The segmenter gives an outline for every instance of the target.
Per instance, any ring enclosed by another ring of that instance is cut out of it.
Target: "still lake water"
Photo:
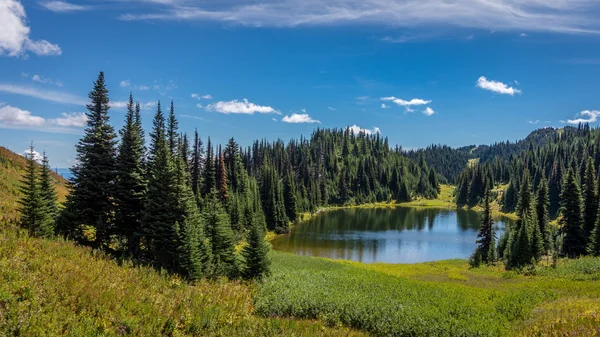
[[[471,210],[425,209],[398,207],[394,208],[365,208],[341,209],[320,213],[309,220],[294,227],[289,234],[277,237],[272,242],[274,249],[300,255],[315,256],[358,261],[368,263],[378,262],[391,263],[412,263],[469,257],[475,249],[477,232],[480,224],[480,213]],[[511,220],[504,218],[494,220],[499,238],[505,226]]]

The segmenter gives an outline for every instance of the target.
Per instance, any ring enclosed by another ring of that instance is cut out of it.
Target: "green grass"
[[[0,336],[233,336],[362,336],[360,332],[342,328],[332,328],[325,326],[322,322],[273,317],[264,319],[253,314],[252,294],[256,286],[237,282],[214,282],[202,281],[191,285],[175,277],[144,267],[134,267],[126,263],[121,265],[87,248],[79,247],[69,242],[31,238],[24,232],[11,227],[0,228]]]
[[[330,325],[354,327],[380,336],[441,336],[566,335],[581,336],[600,332],[600,258],[588,258],[560,261],[558,268],[539,266],[528,275],[507,272],[500,266],[469,269],[467,261],[455,260],[406,265],[372,264],[296,256],[286,253],[272,252],[274,274],[260,287],[255,300],[256,312],[264,316],[274,315],[304,318],[320,318]]]

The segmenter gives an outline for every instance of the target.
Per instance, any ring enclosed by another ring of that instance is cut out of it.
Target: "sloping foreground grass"
[[[114,261],[67,242],[35,239],[13,228],[0,228],[0,336],[207,336],[276,336],[283,335],[306,336],[361,336],[361,333],[342,328],[330,328],[317,321],[303,321],[280,318],[263,318],[252,315],[252,286],[231,282],[200,282],[194,285],[190,285],[175,278],[144,267],[120,266]]]
[[[553,334],[559,336],[578,336],[600,334],[600,258],[591,258],[561,262],[557,268],[541,267],[529,272],[535,276],[525,276],[503,271],[501,267],[470,269],[465,261],[455,260],[409,265],[369,264],[297,256],[273,251],[274,273],[260,288],[255,298],[255,308],[258,314],[322,319],[329,324],[350,326],[381,336],[493,336],[512,335],[543,336]]]

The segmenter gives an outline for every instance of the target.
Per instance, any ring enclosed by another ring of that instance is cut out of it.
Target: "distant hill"
[[[19,189],[21,178],[26,167],[27,161],[25,157],[11,151],[4,147],[0,146],[0,221],[7,219],[15,219],[17,215],[17,210],[19,206],[18,201],[20,197],[20,193]],[[67,182],[62,176],[52,172],[60,202],[63,202],[68,193]]]
[[[437,173],[443,177],[442,182],[447,182],[453,184],[457,183],[457,178],[470,161],[477,159],[482,163],[493,161],[496,158],[508,159],[512,156],[516,156],[521,152],[533,148],[542,147],[547,144],[556,142],[559,137],[567,130],[576,130],[576,127],[567,126],[562,129],[549,127],[538,129],[533,131],[524,139],[513,142],[508,141],[498,142],[488,145],[470,145],[457,148],[452,148],[445,145],[431,145],[424,149],[406,151],[405,155],[414,160],[418,160],[419,156],[423,155],[427,164],[435,169]]]

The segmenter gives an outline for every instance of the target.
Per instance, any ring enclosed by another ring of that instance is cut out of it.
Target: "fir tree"
[[[43,199],[40,187],[37,164],[35,160],[35,152],[32,144],[27,155],[27,166],[21,184],[21,192],[22,196],[19,202],[20,206],[21,219],[20,222],[21,226],[29,231],[31,235],[45,237],[51,236],[54,230],[53,226],[53,222],[49,212],[47,200]]]
[[[243,279],[260,279],[270,274],[270,260],[268,256],[270,249],[270,244],[265,239],[263,230],[260,219],[256,216],[255,216],[250,227],[247,239],[247,245],[243,248],[242,253],[245,263],[242,272]]]
[[[170,110],[169,114],[169,118],[167,124],[167,131],[168,145],[172,156],[174,156],[177,150],[178,138],[178,122],[175,115],[174,108],[174,103],[172,99],[171,101]]]
[[[91,101],[87,106],[87,126],[83,136],[79,141],[76,147],[78,164],[72,168],[72,196],[69,200],[74,201],[75,205],[66,207],[74,210],[75,219],[71,226],[82,224],[95,227],[95,245],[101,247],[107,247],[113,227],[115,213],[114,196],[114,184],[116,176],[116,135],[113,128],[109,122],[109,98],[104,79],[104,72],[100,73],[94,84],[94,88],[88,95]]]
[[[160,267],[170,270],[176,270],[178,264],[177,260],[181,244],[180,239],[180,214],[177,209],[179,205],[177,183],[177,174],[170,151],[165,129],[165,121],[159,101],[153,123],[148,161],[148,187],[143,220],[143,233],[145,240],[144,244],[147,248],[151,259]]]
[[[533,210],[533,194],[532,194],[530,178],[529,171],[525,170],[522,181],[520,191],[518,196],[518,200],[516,210],[518,218],[523,218],[523,214],[527,213],[531,214]]]
[[[398,201],[401,202],[409,202],[412,200],[410,192],[407,181],[403,179],[402,180],[400,186],[400,190],[398,196]]]
[[[496,243],[496,240],[493,226],[494,222],[493,222],[490,204],[489,188],[485,191],[484,204],[484,209],[482,215],[482,219],[477,238],[477,248],[475,253],[481,257],[481,261],[486,263],[490,263],[494,261],[495,256],[489,256],[490,251],[494,251],[493,247]]]
[[[569,170],[562,189],[561,200],[561,209],[562,217],[560,221],[561,229],[560,233],[564,235],[563,242],[563,252],[569,257],[576,257],[585,253],[585,240],[583,236],[582,221],[582,203],[580,190],[573,169]]]
[[[596,181],[596,172],[594,166],[593,159],[588,157],[585,173],[585,177],[583,191],[583,200],[584,204],[583,213],[583,235],[586,240],[590,237],[596,223],[596,218],[598,214],[598,206],[599,208]]]
[[[217,184],[219,196],[219,198],[222,202],[226,203],[228,198],[227,181],[227,173],[224,160],[224,156],[221,152],[221,148],[219,146],[218,176],[218,180]]]
[[[232,231],[229,217],[214,194],[208,198],[206,206],[204,209],[203,216],[205,224],[205,232],[211,246],[213,277],[225,276],[229,278],[236,278],[239,273],[239,268],[238,261],[234,252],[233,231]]]
[[[40,194],[42,199],[45,203],[46,211],[48,217],[53,224],[59,212],[57,201],[57,196],[55,187],[54,182],[51,176],[49,162],[48,158],[44,150],[43,155],[40,178]]]
[[[145,154],[144,137],[144,132],[141,126],[141,122],[139,112],[139,105],[135,107],[131,93],[125,120],[125,124],[120,132],[121,136],[121,142],[119,146],[119,152],[116,163],[117,173],[117,177],[115,187],[115,198],[118,208],[116,213],[115,230],[116,234],[121,235],[126,239],[128,252],[132,255],[137,255],[140,243],[141,227],[141,223],[144,212],[144,206],[146,194],[146,173],[144,169],[144,158]]]
[[[544,250],[548,251],[551,247],[551,243],[550,236],[548,228],[549,216],[548,209],[549,205],[548,188],[547,183],[543,177],[538,186],[537,190],[536,207],[536,212],[538,224],[538,227],[544,243]]]
[[[216,188],[216,177],[214,161],[214,154],[212,145],[209,136],[207,144],[206,155],[203,170],[204,168],[204,175],[202,192],[203,198],[210,194],[213,189]]]
[[[440,191],[440,186],[437,177],[436,173],[433,167],[431,167],[429,171],[429,175],[428,178],[430,186],[435,190],[435,196],[433,197],[437,197],[437,195]]]
[[[285,179],[284,190],[284,199],[286,214],[290,221],[295,222],[298,220],[298,214],[296,192],[296,188],[294,183],[293,172],[289,171]]]
[[[199,138],[197,128],[194,133],[194,140],[192,153],[191,176],[191,184],[193,193],[197,196],[201,188],[201,184],[202,162],[203,161],[202,154],[203,151],[202,146],[202,142]]]
[[[589,254],[593,255],[594,256],[600,256],[600,216],[598,216],[596,222],[595,226],[591,234],[589,242],[587,249]]]

